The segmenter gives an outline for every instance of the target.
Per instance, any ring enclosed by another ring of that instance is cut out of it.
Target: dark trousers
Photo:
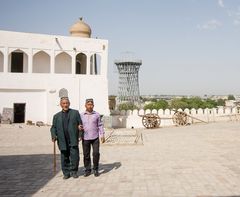
[[[98,170],[99,164],[100,155],[99,150],[99,138],[97,138],[93,140],[82,140],[83,153],[84,157],[84,166],[86,171],[91,171],[91,159],[90,155],[91,147],[92,145],[93,151],[93,168],[94,170]]]
[[[61,164],[62,170],[64,175],[70,175],[68,174],[73,173],[78,171],[79,161],[79,147],[77,146],[70,146],[66,149],[68,150],[61,150]]]

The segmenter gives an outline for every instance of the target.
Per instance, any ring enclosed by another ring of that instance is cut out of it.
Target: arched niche
[[[72,59],[70,55],[65,52],[62,52],[56,56],[55,59],[55,73],[70,74],[71,74],[72,70]]]
[[[76,60],[76,74],[86,74],[87,72],[87,56],[83,53],[79,53],[78,55],[77,53]]]
[[[34,73],[50,73],[50,57],[48,53],[47,55],[47,53],[43,51],[40,51],[35,54],[34,54],[33,58],[32,71]]]

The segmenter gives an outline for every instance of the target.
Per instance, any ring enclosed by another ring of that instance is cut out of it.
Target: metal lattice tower
[[[128,102],[137,105],[141,104],[140,103],[140,98],[139,83],[139,79],[138,75],[140,66],[142,65],[142,61],[140,60],[129,57],[124,57],[126,58],[122,58],[122,60],[117,60],[114,62],[116,65],[118,69],[119,75],[118,97],[118,104],[125,103],[123,102]]]

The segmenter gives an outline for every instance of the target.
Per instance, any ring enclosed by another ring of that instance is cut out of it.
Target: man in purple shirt
[[[92,145],[93,151],[93,168],[94,176],[99,176],[99,171],[98,171],[100,155],[99,150],[99,139],[100,137],[102,143],[106,142],[105,141],[104,133],[103,124],[101,120],[100,114],[93,110],[94,106],[94,102],[93,99],[86,99],[86,101],[85,105],[86,111],[83,113],[81,113],[81,117],[83,126],[83,136],[82,143],[84,159],[84,163],[85,171],[84,176],[86,177],[90,175],[91,173],[91,159],[90,155],[91,147]]]

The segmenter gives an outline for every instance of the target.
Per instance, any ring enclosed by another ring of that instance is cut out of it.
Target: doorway
[[[17,52],[12,52],[11,57],[11,72],[23,73],[23,53]]]
[[[14,123],[24,123],[25,121],[25,110],[26,104],[24,103],[14,103]]]

